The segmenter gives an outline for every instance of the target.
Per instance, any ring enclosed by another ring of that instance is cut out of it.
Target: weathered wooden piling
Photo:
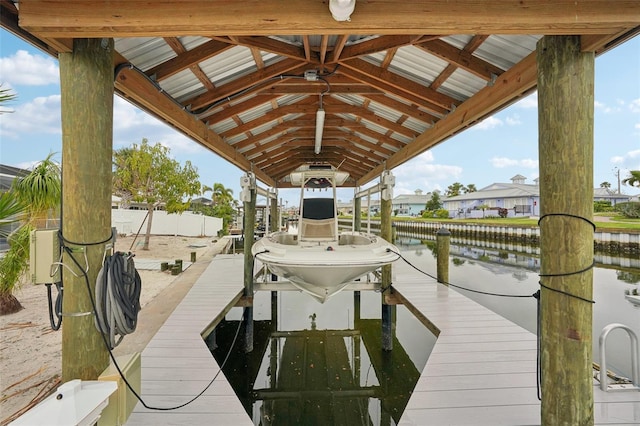
[[[537,44],[540,183],[541,273],[540,318],[541,324],[542,424],[549,425],[569,424],[574,425],[594,425],[592,363],[593,273],[590,267],[593,261],[593,228],[590,222],[593,216],[593,176],[594,52],[581,52],[580,36],[545,36]]]
[[[449,280],[449,262],[450,240],[451,233],[444,226],[436,233],[437,269],[437,281],[441,283],[448,284]]]
[[[108,353],[101,336],[94,325],[93,310],[87,284],[93,293],[98,272],[101,268],[105,245],[96,243],[109,238],[111,231],[112,138],[113,120],[113,65],[114,43],[112,39],[74,39],[72,52],[59,54],[61,93],[62,130],[62,206],[62,235],[67,240],[82,244],[69,244],[76,251],[73,255],[87,272],[80,271],[68,254],[62,261],[75,273],[64,273],[64,289],[62,335],[62,382],[74,379],[95,380],[108,365]]]
[[[250,182],[248,186],[243,188],[247,196],[243,201],[244,215],[244,297],[250,300],[253,298],[253,282],[254,258],[251,253],[251,249],[254,242],[255,230],[256,203],[257,193],[255,182],[255,178],[252,176],[247,176]],[[243,319],[245,323],[245,352],[251,352],[253,349],[253,308],[252,301],[249,305],[244,307]]]
[[[390,352],[393,348],[393,342],[395,305],[386,304],[385,296],[387,292],[391,292],[392,274],[392,265],[386,265],[382,267],[381,287],[382,293],[382,310],[381,314],[382,320],[382,349]],[[392,188],[393,184],[387,184],[387,174],[385,173],[382,178],[383,183],[383,187],[381,195],[381,211],[380,236],[390,242],[392,238],[392,222],[391,218],[392,210]]]

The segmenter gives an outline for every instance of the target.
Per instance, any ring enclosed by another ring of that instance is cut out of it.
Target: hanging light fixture
[[[323,108],[322,98],[322,94],[320,94],[320,99],[319,108],[316,113],[316,121],[315,144],[315,151],[314,149],[315,154],[319,154],[321,150],[322,137],[325,117],[325,112]]]
[[[329,0],[329,9],[332,14],[333,18],[337,21],[350,21],[350,17],[353,12],[355,8],[355,0]]]

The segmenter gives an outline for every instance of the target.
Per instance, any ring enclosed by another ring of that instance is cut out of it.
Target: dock
[[[439,332],[437,341],[399,423],[403,426],[416,425],[540,425],[540,402],[537,397],[536,378],[536,336],[532,333],[451,289],[438,284],[399,261],[394,264],[394,288],[399,299],[423,322]],[[180,405],[197,395],[220,370],[202,338],[241,299],[243,288],[243,256],[218,254],[142,353],[142,396],[147,405],[165,407]],[[161,411],[145,409],[139,402],[126,424],[159,426],[182,424],[199,425],[218,424],[249,425],[253,424],[224,375],[219,374],[211,387],[195,402],[177,410]],[[595,424],[640,424],[640,391],[604,392],[594,383],[594,408]]]
[[[536,374],[536,336],[532,333],[444,285],[435,285],[431,279],[419,274],[404,263],[396,262],[395,267],[394,287],[410,310],[439,329],[438,339],[404,412],[399,426],[420,425],[541,425],[540,402],[537,397]],[[640,391],[603,392],[594,380],[594,410],[595,424],[640,425]]]
[[[243,291],[243,257],[235,255],[217,255],[194,284],[192,288],[152,339],[142,353],[142,372],[141,395],[147,406],[167,408],[183,404],[199,394],[218,373],[212,385],[194,402],[180,409],[167,411],[146,409],[138,402],[127,422],[127,426],[136,425],[160,426],[165,425],[218,425],[251,426],[253,423],[222,372],[218,374],[220,368],[200,334],[210,329],[239,301]]]

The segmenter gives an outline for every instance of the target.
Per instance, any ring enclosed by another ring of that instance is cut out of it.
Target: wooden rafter
[[[115,34],[125,37],[205,35],[230,35],[327,34],[344,34],[344,23],[334,21],[325,2],[310,2],[306,0],[289,0],[285,9],[280,0],[250,0],[234,3],[203,0],[190,0],[177,7],[174,1],[156,1],[151,8],[146,0],[115,0],[107,2],[88,0],[72,0],[61,3],[50,0],[20,0],[21,26],[32,34],[47,38],[82,38],[111,37]],[[637,26],[640,21],[640,3],[635,0],[616,0],[614,8],[610,0],[598,0],[579,2],[572,0],[557,0],[553,2],[521,2],[510,0],[494,0],[486,3],[473,0],[415,2],[396,0],[383,1],[358,3],[356,14],[349,27],[352,34],[415,34],[418,27],[423,34],[554,34],[563,35],[606,34]]]

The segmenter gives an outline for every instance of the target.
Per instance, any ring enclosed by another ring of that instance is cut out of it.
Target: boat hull
[[[338,240],[328,241],[294,241],[283,233],[274,233],[256,242],[252,248],[252,254],[275,274],[288,280],[297,287],[322,301],[343,289],[348,283],[398,259],[397,248],[383,239],[369,234],[348,232],[341,233]],[[288,241],[287,245],[278,241]]]

